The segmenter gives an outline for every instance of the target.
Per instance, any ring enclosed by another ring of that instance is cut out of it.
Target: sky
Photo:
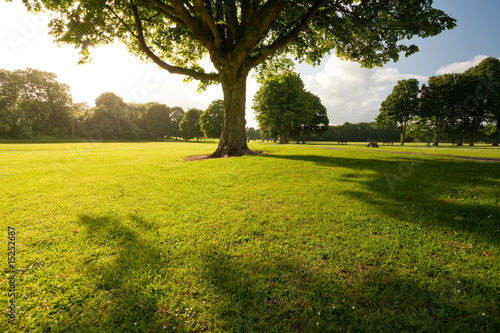
[[[411,40],[420,48],[420,52],[407,58],[403,54],[397,63],[391,62],[380,68],[363,69],[356,63],[340,60],[334,55],[325,56],[320,66],[315,67],[299,63],[296,68],[304,80],[306,89],[319,96],[327,109],[330,124],[336,125],[345,123],[370,122],[378,115],[381,102],[389,95],[398,80],[416,78],[422,83],[432,76],[448,73],[459,73],[477,64],[487,56],[500,58],[500,21],[498,17],[500,10],[500,0],[436,0],[433,5],[457,20],[457,27],[435,37]],[[180,106],[185,110],[192,108],[206,109],[212,100],[222,98],[221,86],[212,86],[202,93],[197,93],[197,82],[183,83],[184,76],[170,74],[153,64],[142,62],[131,54],[119,43],[94,49],[91,54],[93,61],[89,64],[78,65],[78,51],[72,45],[57,46],[48,32],[49,15],[42,13],[35,15],[28,12],[19,0],[10,3],[0,0],[0,68],[10,70],[31,68],[56,73],[59,81],[70,85],[74,102],[85,102],[92,106],[95,100],[101,93],[111,91],[122,97],[127,102],[141,103],[155,101],[171,106]],[[248,126],[258,127],[251,107],[253,96],[260,86],[250,76],[247,83],[247,102],[246,117]],[[207,59],[202,66],[208,71],[211,65]]]

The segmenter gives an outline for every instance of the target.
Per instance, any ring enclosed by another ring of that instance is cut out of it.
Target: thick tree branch
[[[187,28],[187,25],[185,21],[181,18],[178,15],[174,8],[158,0],[148,0],[148,4],[150,4],[156,7],[164,14],[166,18],[175,23],[183,27]]]
[[[238,65],[243,63],[243,62],[254,49],[257,44],[263,39],[278,17],[282,9],[285,8],[286,0],[277,0],[275,1],[269,1],[254,13],[254,16],[248,27],[244,32],[242,37],[238,42],[232,53],[236,58],[236,62]],[[259,1],[254,1],[254,11],[255,9],[255,4]]]
[[[106,7],[121,23],[131,34],[133,37],[138,38],[138,37],[131,27],[113,10],[111,6],[106,5]]]
[[[238,25],[237,10],[235,0],[226,0],[225,14],[225,18],[227,27],[227,34],[228,44],[231,45],[238,39],[239,23]]]
[[[212,16],[201,0],[194,0],[194,8],[200,15],[203,20],[207,25],[210,29],[211,33],[212,31],[214,45],[216,49],[220,49],[221,45],[221,36]]]
[[[304,16],[298,25],[294,28],[287,34],[280,38],[274,41],[271,45],[267,47],[267,52],[251,58],[249,60],[251,68],[252,67],[256,66],[266,59],[268,57],[274,54],[279,50],[284,47],[298,37],[299,34],[306,29],[309,24],[317,15],[321,7],[325,5],[329,0],[317,0],[314,4],[310,9],[308,13]]]
[[[245,31],[253,17],[253,7],[251,1],[252,0],[242,0],[241,3],[241,15],[240,32],[240,36],[238,36],[238,39],[241,38],[241,32]]]
[[[208,50],[214,50],[214,40],[213,35],[209,33],[210,29],[207,23],[204,22],[190,3],[184,0],[173,0],[169,1],[169,6],[162,1],[158,0],[148,0],[148,3],[156,6],[175,18],[176,18],[182,22],[182,26],[191,32],[192,36],[197,40]]]
[[[220,81],[219,74],[215,73],[209,73],[201,72],[191,69],[174,66],[168,64],[159,58],[149,47],[146,42],[144,37],[144,33],[141,20],[139,15],[137,5],[131,4],[132,9],[137,30],[137,34],[136,36],[141,48],[150,59],[159,66],[164,69],[173,74],[179,74],[186,75],[198,80],[216,81],[218,82]]]

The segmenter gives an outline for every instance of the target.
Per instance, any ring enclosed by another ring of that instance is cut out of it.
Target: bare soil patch
[[[211,157],[211,154],[205,154],[203,155],[194,155],[186,156],[184,159],[187,161],[198,161],[210,159],[216,159],[220,157]],[[267,155],[270,153],[269,152],[258,150],[260,151],[253,151],[253,154],[246,154],[249,155]],[[231,158],[229,157],[221,157],[224,158]]]
[[[206,154],[208,155],[194,155],[186,156],[184,159],[188,161],[199,161],[201,160],[210,159],[210,154]]]

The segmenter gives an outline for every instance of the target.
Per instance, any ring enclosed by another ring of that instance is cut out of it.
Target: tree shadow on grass
[[[499,322],[490,319],[499,313],[487,313],[490,317],[486,319],[460,301],[460,285],[451,281],[443,286],[430,287],[421,283],[412,276],[393,267],[360,266],[336,272],[335,268],[343,259],[333,257],[326,261],[320,258],[306,260],[297,254],[285,255],[277,254],[236,260],[222,260],[218,256],[205,257],[205,270],[204,278],[212,284],[214,292],[219,298],[212,310],[216,312],[218,317],[227,319],[221,322],[221,331],[228,332],[427,332],[467,330],[475,330],[494,331],[493,327],[499,327]],[[484,287],[483,292],[494,293],[494,288]]]
[[[444,290],[441,285],[434,287],[422,284],[412,275],[391,266],[357,265],[343,270],[345,258],[334,256],[327,258],[305,256],[292,248],[278,250],[281,239],[262,239],[257,236],[248,239],[248,243],[233,242],[226,248],[214,248],[211,243],[178,245],[175,235],[164,235],[153,224],[135,214],[123,217],[81,215],[79,221],[84,229],[81,234],[88,239],[89,250],[84,251],[81,270],[87,283],[86,289],[81,291],[83,298],[65,309],[65,317],[52,327],[52,331],[63,332],[146,332],[169,331],[186,332],[351,332],[435,331],[467,329],[494,327],[488,321],[495,313],[488,313],[489,318],[483,318],[458,300],[457,285],[450,283]],[[494,294],[495,290],[484,287],[483,293]]]
[[[266,155],[262,158],[302,161],[308,161],[322,166],[348,169],[337,181],[349,184],[355,182],[361,186],[359,190],[352,186],[342,192],[353,200],[360,201],[369,204],[372,210],[381,212],[390,217],[430,227],[461,231],[476,235],[476,239],[488,242],[493,245],[499,245],[500,235],[498,221],[500,221],[500,168],[495,164],[484,162],[428,159],[421,156],[404,156],[397,159],[386,157],[371,159],[308,155]],[[359,179],[359,172],[372,171]]]
[[[159,299],[158,295],[161,291],[161,286],[152,282],[149,277],[157,275],[158,268],[165,264],[159,248],[154,244],[149,243],[143,236],[151,232],[154,226],[133,214],[122,220],[109,216],[96,216],[83,215],[79,217],[79,222],[85,230],[80,233],[86,236],[88,246],[82,254],[83,260],[81,269],[83,277],[87,284],[85,290],[81,290],[82,300],[67,309],[68,313],[57,325],[57,331],[68,332],[142,332],[149,331],[152,327],[159,328],[160,324],[153,325]]]

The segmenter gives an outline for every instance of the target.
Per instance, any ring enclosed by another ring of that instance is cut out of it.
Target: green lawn
[[[354,146],[323,145],[343,150],[327,150],[308,145],[281,145],[252,143],[250,148],[268,151],[267,155],[187,162],[183,157],[214,152],[216,143],[81,143],[47,144],[0,144],[0,213],[5,247],[0,282],[3,316],[0,320],[1,332],[101,332],[498,332],[500,328],[500,163],[472,161],[440,156],[394,154],[382,151],[404,151],[500,158],[500,150],[483,146],[474,148],[407,146],[384,146],[377,150]],[[7,227],[16,228],[16,325],[8,324],[8,292]]]
[[[398,142],[394,142],[393,145],[385,145],[381,142],[379,142],[379,150],[366,147],[367,143],[354,142],[350,142],[346,145],[340,145],[336,142],[327,142],[317,141],[315,142],[310,142],[305,146],[311,146],[309,145],[336,148],[359,149],[374,152],[382,150],[384,151],[399,152],[411,152],[427,154],[439,154],[465,156],[491,158],[500,158],[500,147],[492,147],[491,144],[476,144],[473,148],[467,145],[460,147],[455,146],[450,143],[442,143],[437,146],[428,145],[425,143],[407,143],[402,147]]]

